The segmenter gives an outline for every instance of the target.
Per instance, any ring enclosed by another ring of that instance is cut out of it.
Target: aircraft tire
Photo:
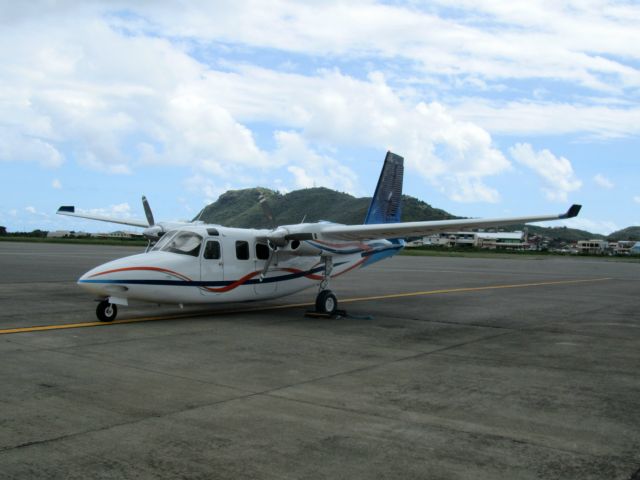
[[[322,290],[318,295],[316,299],[316,312],[322,313],[330,315],[334,314],[338,306],[338,302],[336,297],[331,290]]]
[[[117,313],[117,306],[108,302],[108,301],[104,300],[99,303],[96,310],[96,314],[100,322],[110,322],[116,319]]]

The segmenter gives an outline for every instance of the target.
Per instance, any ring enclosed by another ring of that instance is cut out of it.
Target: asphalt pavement
[[[271,302],[187,308],[138,304],[120,310],[119,318],[131,323],[95,326],[95,302],[74,283],[82,273],[113,258],[141,252],[139,248],[0,242],[0,478],[95,479],[243,479],[337,479],[639,479],[640,461],[640,264],[574,257],[455,258],[398,256],[335,280],[331,286],[350,317],[335,319],[306,318],[302,304],[314,302],[315,289]]]

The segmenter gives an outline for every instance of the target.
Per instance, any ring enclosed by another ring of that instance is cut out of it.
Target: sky
[[[358,196],[371,196],[387,149],[405,157],[404,192],[457,215],[469,217],[501,217],[564,212],[572,203],[584,204],[580,217],[556,223],[603,234],[640,223],[640,7],[637,1],[577,0],[533,0],[514,2],[497,0],[371,1],[145,1],[0,0],[0,223],[10,231],[51,230],[110,231],[119,227],[55,215],[59,205],[75,205],[78,210],[127,218],[144,218],[140,197],[146,194],[157,220],[189,220],[226,190],[261,186],[284,192],[321,185]]]

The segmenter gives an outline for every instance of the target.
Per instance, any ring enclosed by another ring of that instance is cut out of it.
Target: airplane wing
[[[144,228],[149,227],[149,223],[143,220],[129,219],[122,219],[98,215],[83,213],[77,213],[74,206],[60,206],[56,213],[62,215],[108,222]]]
[[[432,221],[355,225],[334,225],[330,224],[317,226],[313,231],[293,231],[283,237],[287,240],[297,239],[302,240],[311,238],[331,240],[369,240],[382,238],[387,239],[422,236],[457,229],[491,227],[571,218],[577,216],[582,205],[573,205],[566,213],[555,215],[546,215],[523,217],[514,217],[487,219],[463,219]]]

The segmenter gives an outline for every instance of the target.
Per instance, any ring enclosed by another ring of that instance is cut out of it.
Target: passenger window
[[[268,260],[269,256],[269,248],[266,244],[262,243],[256,243],[255,250],[256,248],[256,258],[260,260]]]
[[[204,257],[206,259],[220,259],[221,255],[220,254],[220,245],[218,241],[213,241],[209,240],[205,246]]]
[[[236,255],[237,259],[242,260],[248,260],[249,258],[249,246],[248,242],[244,241],[236,241]]]

